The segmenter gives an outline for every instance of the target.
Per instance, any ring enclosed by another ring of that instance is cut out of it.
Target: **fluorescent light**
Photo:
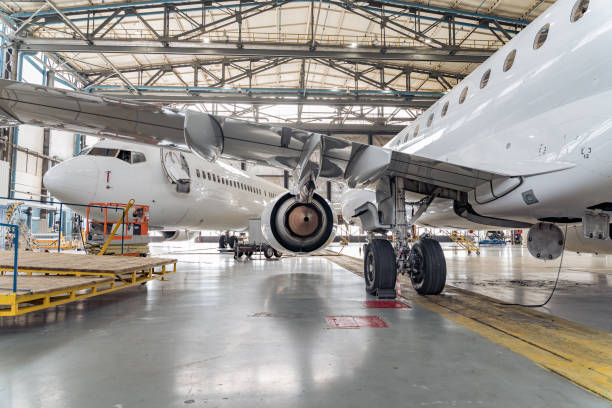
[[[202,42],[207,44],[208,42],[209,44],[210,40],[208,37],[204,37],[202,40]]]
[[[357,47],[357,43],[355,42],[353,42],[350,44],[350,48],[355,48]]]
[[[429,44],[430,42],[431,44],[431,39],[430,38],[426,38],[425,41],[425,43]]]

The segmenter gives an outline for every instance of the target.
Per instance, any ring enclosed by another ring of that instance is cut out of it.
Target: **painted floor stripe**
[[[585,326],[577,323],[522,307],[500,305],[495,299],[447,285],[443,294],[438,296],[420,296],[410,289],[401,290],[403,297],[473,331],[478,334],[517,353],[562,376],[582,387],[608,400],[612,400],[612,334]],[[362,259],[341,255],[339,256],[326,256],[327,259],[362,277],[363,275]],[[400,279],[403,287],[410,287],[410,279],[402,275]]]

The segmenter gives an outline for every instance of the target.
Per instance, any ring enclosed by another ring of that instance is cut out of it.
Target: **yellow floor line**
[[[402,289],[403,297],[473,331],[478,334],[517,353],[562,376],[591,392],[612,401],[612,334],[519,306],[501,306],[495,299],[447,285],[443,294],[438,296],[419,296],[412,289]],[[331,256],[327,259],[358,275],[363,276],[363,264],[361,259],[345,256]],[[401,275],[400,280],[404,288],[410,288],[409,278]]]

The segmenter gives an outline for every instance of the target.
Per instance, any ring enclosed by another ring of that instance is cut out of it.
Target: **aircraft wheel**
[[[234,247],[237,242],[237,237],[235,236],[230,236],[229,239],[228,243],[230,248],[234,248]]]
[[[282,253],[278,251],[275,248],[274,250],[274,255],[276,258],[280,258],[282,257]]]
[[[396,257],[392,244],[387,239],[373,239],[366,247],[364,263],[364,275],[367,294],[376,295],[379,289],[394,289],[395,287],[397,274]]]
[[[226,236],[225,235],[221,235],[219,238],[219,248],[222,249],[226,248],[227,244]]]
[[[245,254],[242,251],[238,251],[234,253],[234,258],[236,259],[240,259]]]
[[[249,259],[251,259],[252,255],[253,255],[253,251],[249,250],[245,252],[246,257]]]
[[[446,279],[446,263],[443,251],[439,243],[431,238],[423,238],[418,241],[412,246],[409,258],[409,262],[411,270],[410,275],[413,287],[420,295],[436,295],[441,293],[444,288]]]
[[[266,259],[270,259],[271,258],[275,255],[275,251],[272,247],[268,246],[265,246],[263,250],[264,255]]]

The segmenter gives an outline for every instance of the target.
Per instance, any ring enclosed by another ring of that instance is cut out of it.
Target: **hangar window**
[[[90,150],[88,154],[94,156],[117,157],[116,156],[118,152],[118,149],[113,149],[97,147],[95,147]]]
[[[202,177],[200,175],[200,170],[198,169],[196,169],[196,174],[197,178],[198,178]]]
[[[491,69],[488,69],[483,75],[480,84],[480,88],[482,89],[486,87],[489,81],[491,72]]]
[[[541,28],[538,32],[535,38],[533,47],[537,50],[538,49],[542,47],[546,41],[549,33],[550,25],[551,24],[547,24]]]
[[[460,104],[464,103],[467,97],[468,90],[469,88],[467,87],[465,88],[464,88],[460,95],[459,101],[459,105]]]
[[[413,138],[416,138],[419,132],[419,127],[421,126],[417,125],[413,133]]]
[[[508,55],[504,63],[503,70],[505,72],[509,71],[512,67],[514,63],[517,52],[517,50],[512,50]]]
[[[582,18],[587,11],[589,7],[590,0],[578,0],[574,6],[571,16],[571,22],[575,22]]]
[[[434,118],[434,114],[432,113],[429,117],[427,123],[427,127],[430,127],[432,124]]]
[[[443,117],[446,115],[449,107],[449,103],[448,101],[444,104],[441,114],[442,118]]]

